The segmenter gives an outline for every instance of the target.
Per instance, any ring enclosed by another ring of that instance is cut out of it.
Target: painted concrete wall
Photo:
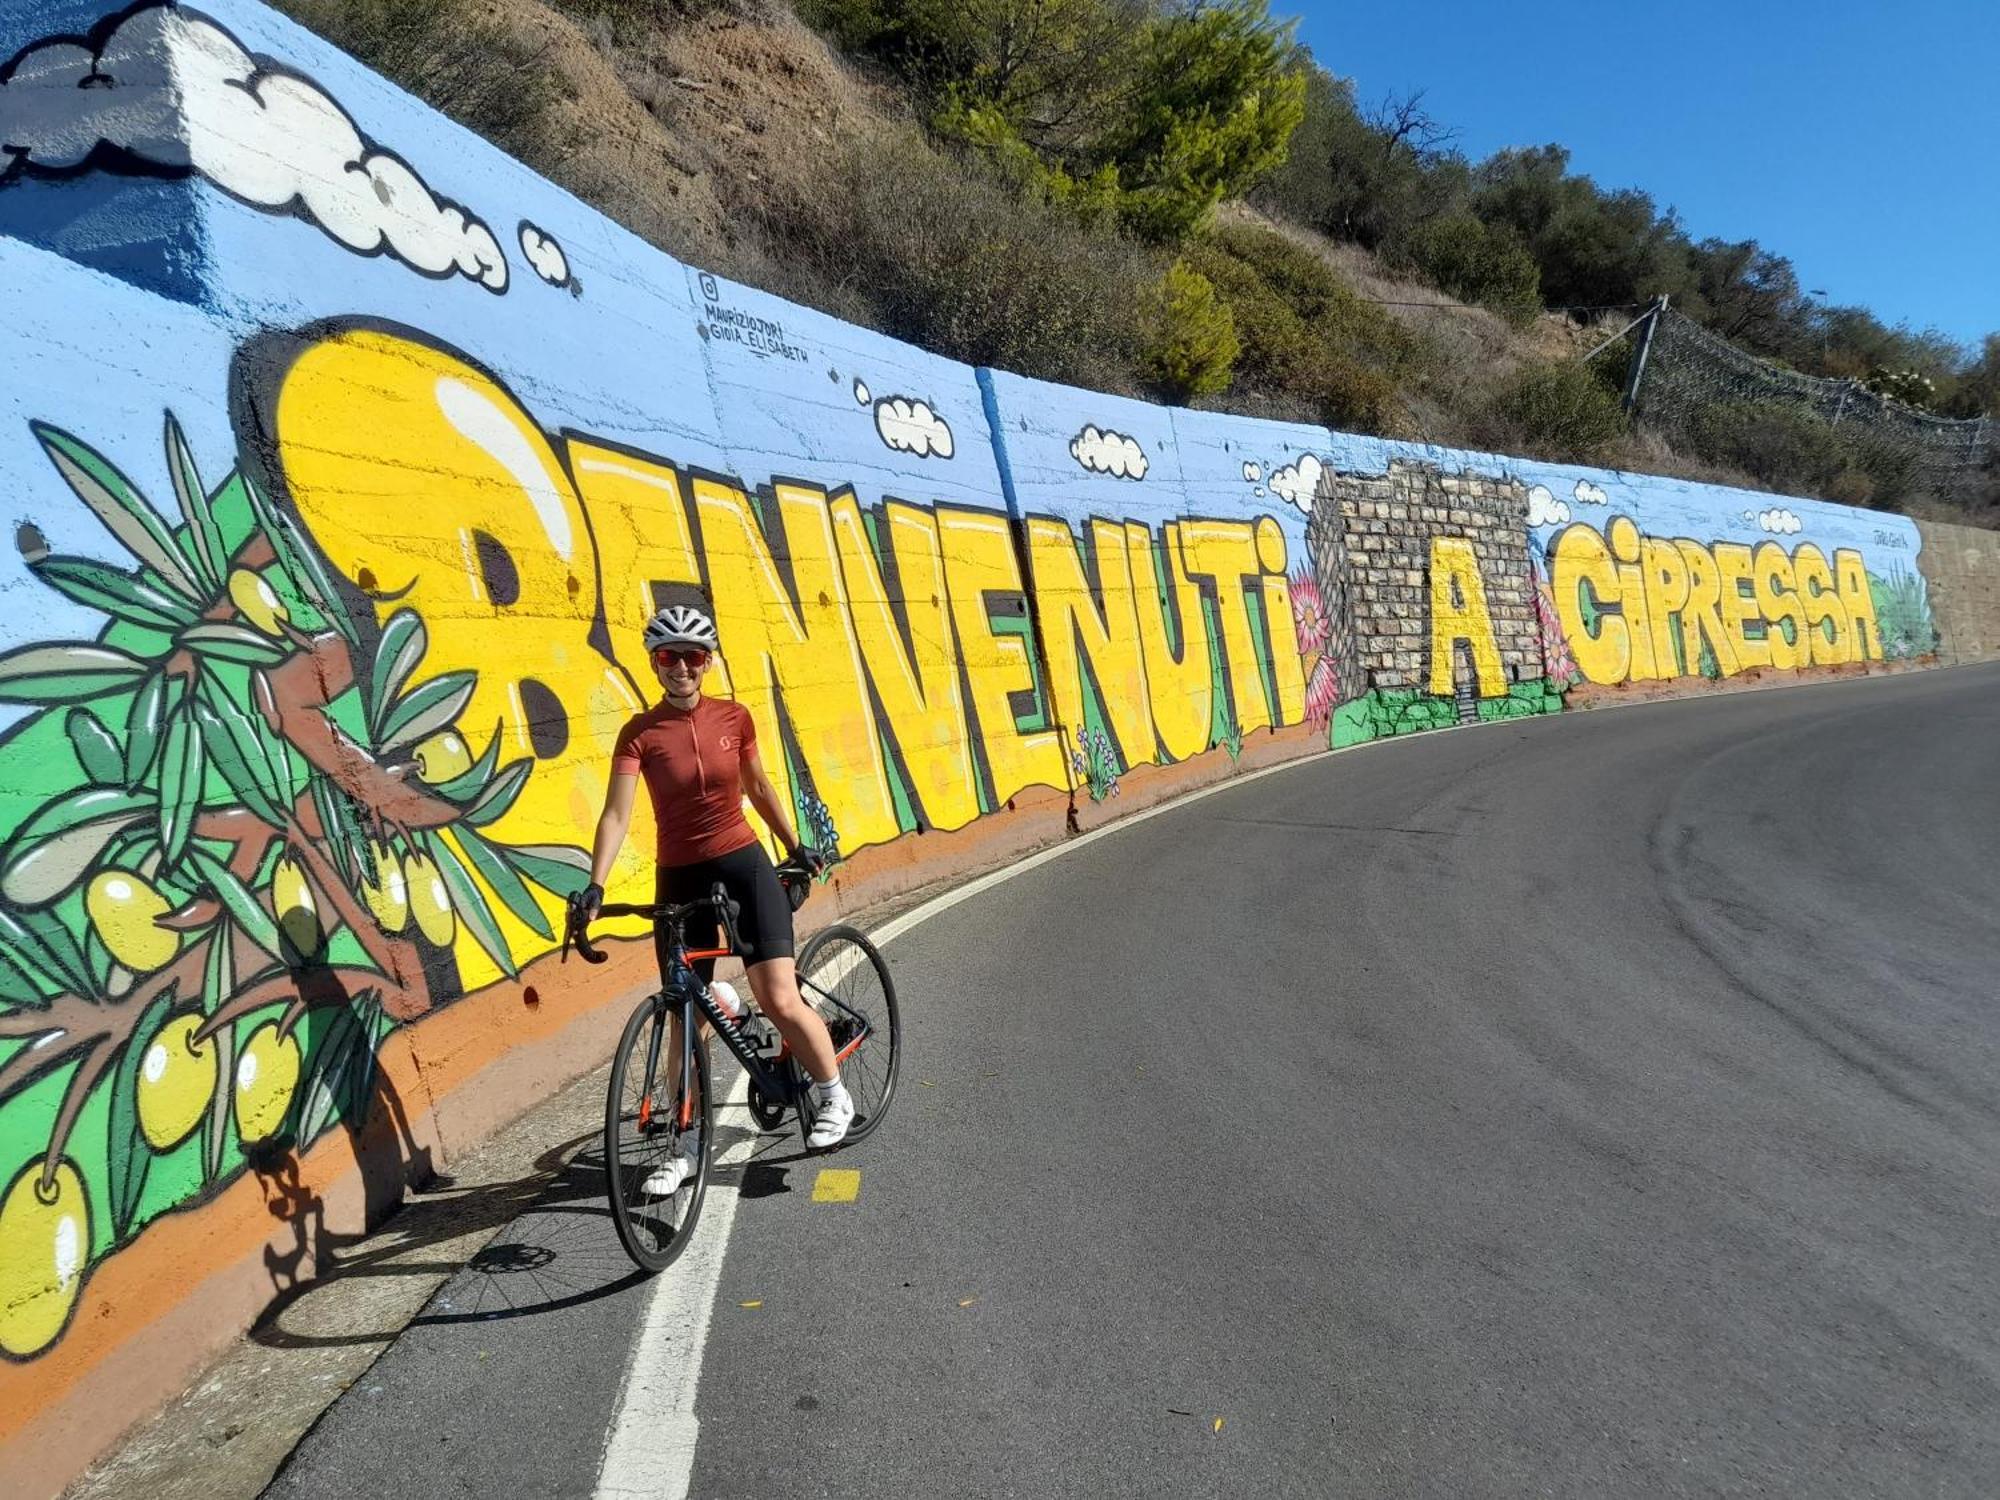
[[[637,629],[661,602],[712,598],[725,647],[715,687],[747,703],[800,826],[842,861],[808,918],[971,869],[1244,765],[1418,727],[1552,709],[1580,694],[1704,688],[1712,676],[1863,668],[1932,651],[1919,530],[1897,517],[1149,405],[965,367],[675,263],[251,0],[191,8],[0,0],[1,476],[15,545],[0,555],[0,1462],[20,1493],[56,1487],[406,1185],[552,1086],[594,1065],[647,969],[641,944],[588,986],[549,967],[563,894],[578,884],[613,735],[649,694]],[[634,828],[614,894],[646,891],[649,829]]]

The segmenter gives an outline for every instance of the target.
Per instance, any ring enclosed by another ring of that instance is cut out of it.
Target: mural
[[[1332,742],[1338,746],[1465,723],[1559,711],[1568,685],[1559,631],[1552,637],[1523,524],[1531,499],[1519,482],[1501,473],[1444,469],[1438,462],[1390,457],[1382,472],[1326,472],[1314,476],[1318,489],[1308,534],[1320,596],[1332,600],[1331,615],[1351,622],[1352,667],[1331,673]]]
[[[1141,801],[1152,771],[1558,710],[1571,688],[1924,657],[1937,644],[1909,522],[1826,505],[1348,437],[1314,427],[1178,410],[963,367],[667,259],[250,0],[104,8],[68,0],[0,23],[0,269],[10,294],[0,449],[14,547],[0,550],[0,1353],[47,1372],[92,1278],[156,1222],[369,1117],[387,1037],[464,998],[513,981],[552,949],[562,898],[580,882],[614,735],[654,690],[637,632],[663,602],[711,599],[724,648],[712,687],[747,704],[799,826],[839,858],[1005,813],[1027,794],[1084,817]],[[651,888],[643,826],[614,874],[620,895]]]
[[[33,708],[0,742],[0,780],[47,793],[14,806],[0,832],[0,1036],[22,1044],[0,1066],[0,1139],[35,1152],[10,1191],[0,1349],[28,1357],[58,1337],[89,1267],[160,1213],[197,1200],[267,1150],[299,1148],[367,1107],[374,1050],[391,1028],[506,975],[553,944],[561,898],[579,885],[611,738],[645,700],[638,632],[659,599],[692,587],[714,601],[724,647],[714,687],[751,707],[799,824],[839,856],[925,828],[958,829],[1036,785],[1110,799],[1134,764],[1167,764],[1306,717],[1307,658],[1295,638],[1289,547],[1273,516],[1028,518],[1018,530],[999,509],[859,497],[852,487],[777,477],[764,486],[579,432],[550,433],[496,375],[436,340],[369,319],[253,337],[233,359],[229,400],[241,467],[209,486],[174,415],[164,419],[172,511],[156,507],[110,456],[51,423],[28,428],[48,464],[30,494],[61,484],[125,549],[120,559],[55,553],[54,526],[21,525],[19,555],[41,585],[103,617],[89,638],[24,642],[0,658],[0,699]],[[919,398],[870,403],[878,441],[898,453],[949,458],[950,426]]]
[[[1768,497],[1620,475],[1619,496],[1593,481],[1575,480],[1562,500],[1549,484],[1536,483],[1529,491],[1528,521],[1536,544],[1538,581],[1580,681],[1613,685],[1690,678],[1722,679],[1761,669],[1794,670],[1926,657],[1938,647],[1925,584],[1911,561],[1920,542],[1914,523],[1901,516],[1851,511],[1801,499],[1774,506]]]
[[[461,206],[435,194],[409,162],[361,133],[342,106],[311,79],[265,57],[254,57],[230,32],[196,10],[165,3],[144,3],[99,20],[83,34],[38,37],[0,68],[0,181],[19,173],[58,178],[95,172],[201,178],[245,205],[298,217],[357,254],[387,256],[428,277],[462,276],[496,294],[507,291],[509,269],[491,229]]]
[[[355,621],[303,536],[241,471],[206,485],[178,423],[166,415],[166,460],[177,504],[170,522],[99,450],[53,425],[32,430],[55,473],[127,552],[115,559],[60,553],[33,522],[18,529],[20,555],[42,584],[105,617],[91,640],[34,642],[0,655],[0,700],[34,707],[0,742],[0,775],[12,787],[48,786],[44,801],[11,808],[0,870],[0,1036],[23,1043],[0,1066],[0,1108],[47,1076],[62,1075],[49,1137],[0,1199],[0,1239],[8,1249],[0,1349],[19,1358],[49,1344],[67,1319],[85,1263],[164,1209],[232,1175],[259,1146],[306,1143],[368,1100],[375,1045],[390,1026],[419,1017],[458,986],[453,952],[462,940],[504,973],[517,967],[498,912],[547,941],[553,932],[546,906],[582,884],[588,861],[575,847],[510,845],[490,831],[516,803],[534,770],[530,758],[502,759],[502,734],[474,730],[475,670],[439,670],[421,614],[399,607],[379,626]]]

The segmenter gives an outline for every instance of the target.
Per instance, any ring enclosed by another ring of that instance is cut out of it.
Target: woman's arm
[[[603,809],[597,824],[592,852],[590,882],[601,889],[622,847],[630,821],[639,778],[635,773],[614,770],[610,776]]]
[[[743,753],[740,760],[740,775],[743,792],[788,854],[797,851],[800,843],[784,808],[762,765],[760,753],[752,746]]]

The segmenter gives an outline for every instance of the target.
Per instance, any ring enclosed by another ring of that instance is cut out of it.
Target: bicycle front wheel
[[[900,1047],[900,1021],[895,992],[888,966],[872,943],[856,928],[836,923],[814,934],[796,961],[800,994],[826,1019],[845,1084],[856,1106],[856,1116],[845,1141],[856,1142],[877,1126],[887,1113],[897,1079]]]
[[[619,1238],[635,1263],[650,1274],[663,1270],[685,1249],[697,1223],[708,1175],[713,1123],[707,1050],[699,1041],[673,1048],[672,1007],[657,996],[642,1001],[626,1024],[614,1058],[608,1086],[604,1140],[607,1196]]]

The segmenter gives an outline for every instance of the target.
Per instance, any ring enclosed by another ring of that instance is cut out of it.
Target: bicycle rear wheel
[[[816,932],[796,960],[800,993],[826,1020],[840,1059],[841,1076],[856,1106],[856,1117],[846,1137],[848,1144],[859,1140],[879,1124],[890,1106],[899,1067],[900,1019],[890,970],[874,945],[857,929],[839,923]]]
[[[614,1060],[608,1085],[604,1142],[607,1194],[618,1236],[635,1264],[654,1274],[666,1268],[687,1245],[699,1216],[709,1170],[712,1118],[707,1049],[698,1039],[687,1050],[689,1065],[686,1079],[680,1058],[671,1054],[670,1004],[656,995],[641,1002],[625,1026]],[[692,1161],[692,1172],[669,1194],[648,1193],[648,1180],[683,1157]]]

